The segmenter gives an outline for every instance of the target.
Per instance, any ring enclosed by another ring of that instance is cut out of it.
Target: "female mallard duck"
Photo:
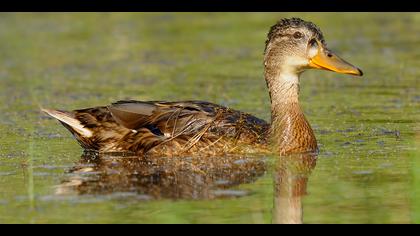
[[[296,18],[281,20],[270,29],[266,43],[264,58],[264,73],[271,100],[271,124],[252,115],[208,102],[196,101],[169,102],[155,101],[120,101],[107,106],[76,110],[71,112],[43,109],[44,112],[57,119],[71,132],[83,148],[102,152],[133,152],[140,155],[155,155],[166,156],[192,154],[200,154],[211,155],[244,152],[259,152],[263,150],[269,150],[271,146],[276,147],[276,151],[283,155],[292,153],[313,152],[317,150],[317,143],[313,132],[301,109],[298,101],[299,89],[299,77],[302,72],[310,68],[329,70],[341,73],[362,76],[362,71],[339,57],[327,48],[322,34],[319,28],[312,23]]]

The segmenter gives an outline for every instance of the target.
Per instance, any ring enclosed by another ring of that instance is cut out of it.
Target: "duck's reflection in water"
[[[122,156],[100,155],[89,153],[84,153],[79,163],[69,171],[69,178],[56,188],[56,195],[103,195],[119,193],[130,193],[135,195],[139,199],[149,200],[158,199],[211,199],[231,197],[243,197],[249,193],[241,190],[232,190],[232,188],[241,184],[254,182],[268,170],[270,165],[273,171],[274,183],[274,201],[272,223],[302,223],[303,217],[302,197],[306,195],[308,178],[316,163],[316,155],[309,154],[277,157],[273,167],[265,158],[257,157],[230,156],[213,158],[207,157],[142,158],[137,156]]]
[[[275,166],[274,177],[274,201],[272,223],[283,224],[296,224],[303,223],[303,212],[302,197],[307,194],[307,185],[309,177],[316,164],[317,155],[313,154],[302,154],[298,155],[284,156],[279,158]]]
[[[120,193],[128,193],[135,194],[141,198],[148,199],[213,199],[223,197],[239,197],[249,194],[244,191],[228,189],[241,184],[253,182],[265,173],[267,164],[264,158],[256,157],[229,156],[225,157],[200,157],[160,158],[146,157],[148,158],[110,155],[101,155],[89,153],[84,153],[79,163],[69,171],[70,177],[56,188],[56,195],[100,195]]]

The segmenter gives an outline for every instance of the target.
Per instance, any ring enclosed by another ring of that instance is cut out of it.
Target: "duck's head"
[[[360,69],[347,62],[328,49],[321,30],[314,24],[298,18],[293,18],[289,19],[283,19],[271,27],[267,37],[265,52],[265,58],[264,62],[267,69],[292,73],[299,74],[305,70],[311,68],[327,70],[345,74],[361,76],[363,74]]]

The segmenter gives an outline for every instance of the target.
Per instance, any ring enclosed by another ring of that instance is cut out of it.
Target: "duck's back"
[[[120,101],[107,107],[98,107],[66,112],[51,110],[43,110],[60,121],[66,128],[70,130],[81,145],[86,149],[104,152],[133,152],[139,154],[161,155],[165,156],[187,154],[200,154],[209,155],[240,152],[259,152],[267,149],[267,134],[269,130],[269,124],[265,121],[248,114],[211,103],[199,101],[165,102],[154,101]]]

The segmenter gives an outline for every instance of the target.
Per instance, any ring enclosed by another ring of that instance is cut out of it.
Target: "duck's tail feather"
[[[82,137],[83,138],[89,138],[93,136],[93,132],[89,129],[84,126],[80,121],[75,118],[74,114],[73,114],[69,112],[50,109],[47,109],[41,108],[42,111],[55,118],[61,122],[67,129],[74,134]]]

